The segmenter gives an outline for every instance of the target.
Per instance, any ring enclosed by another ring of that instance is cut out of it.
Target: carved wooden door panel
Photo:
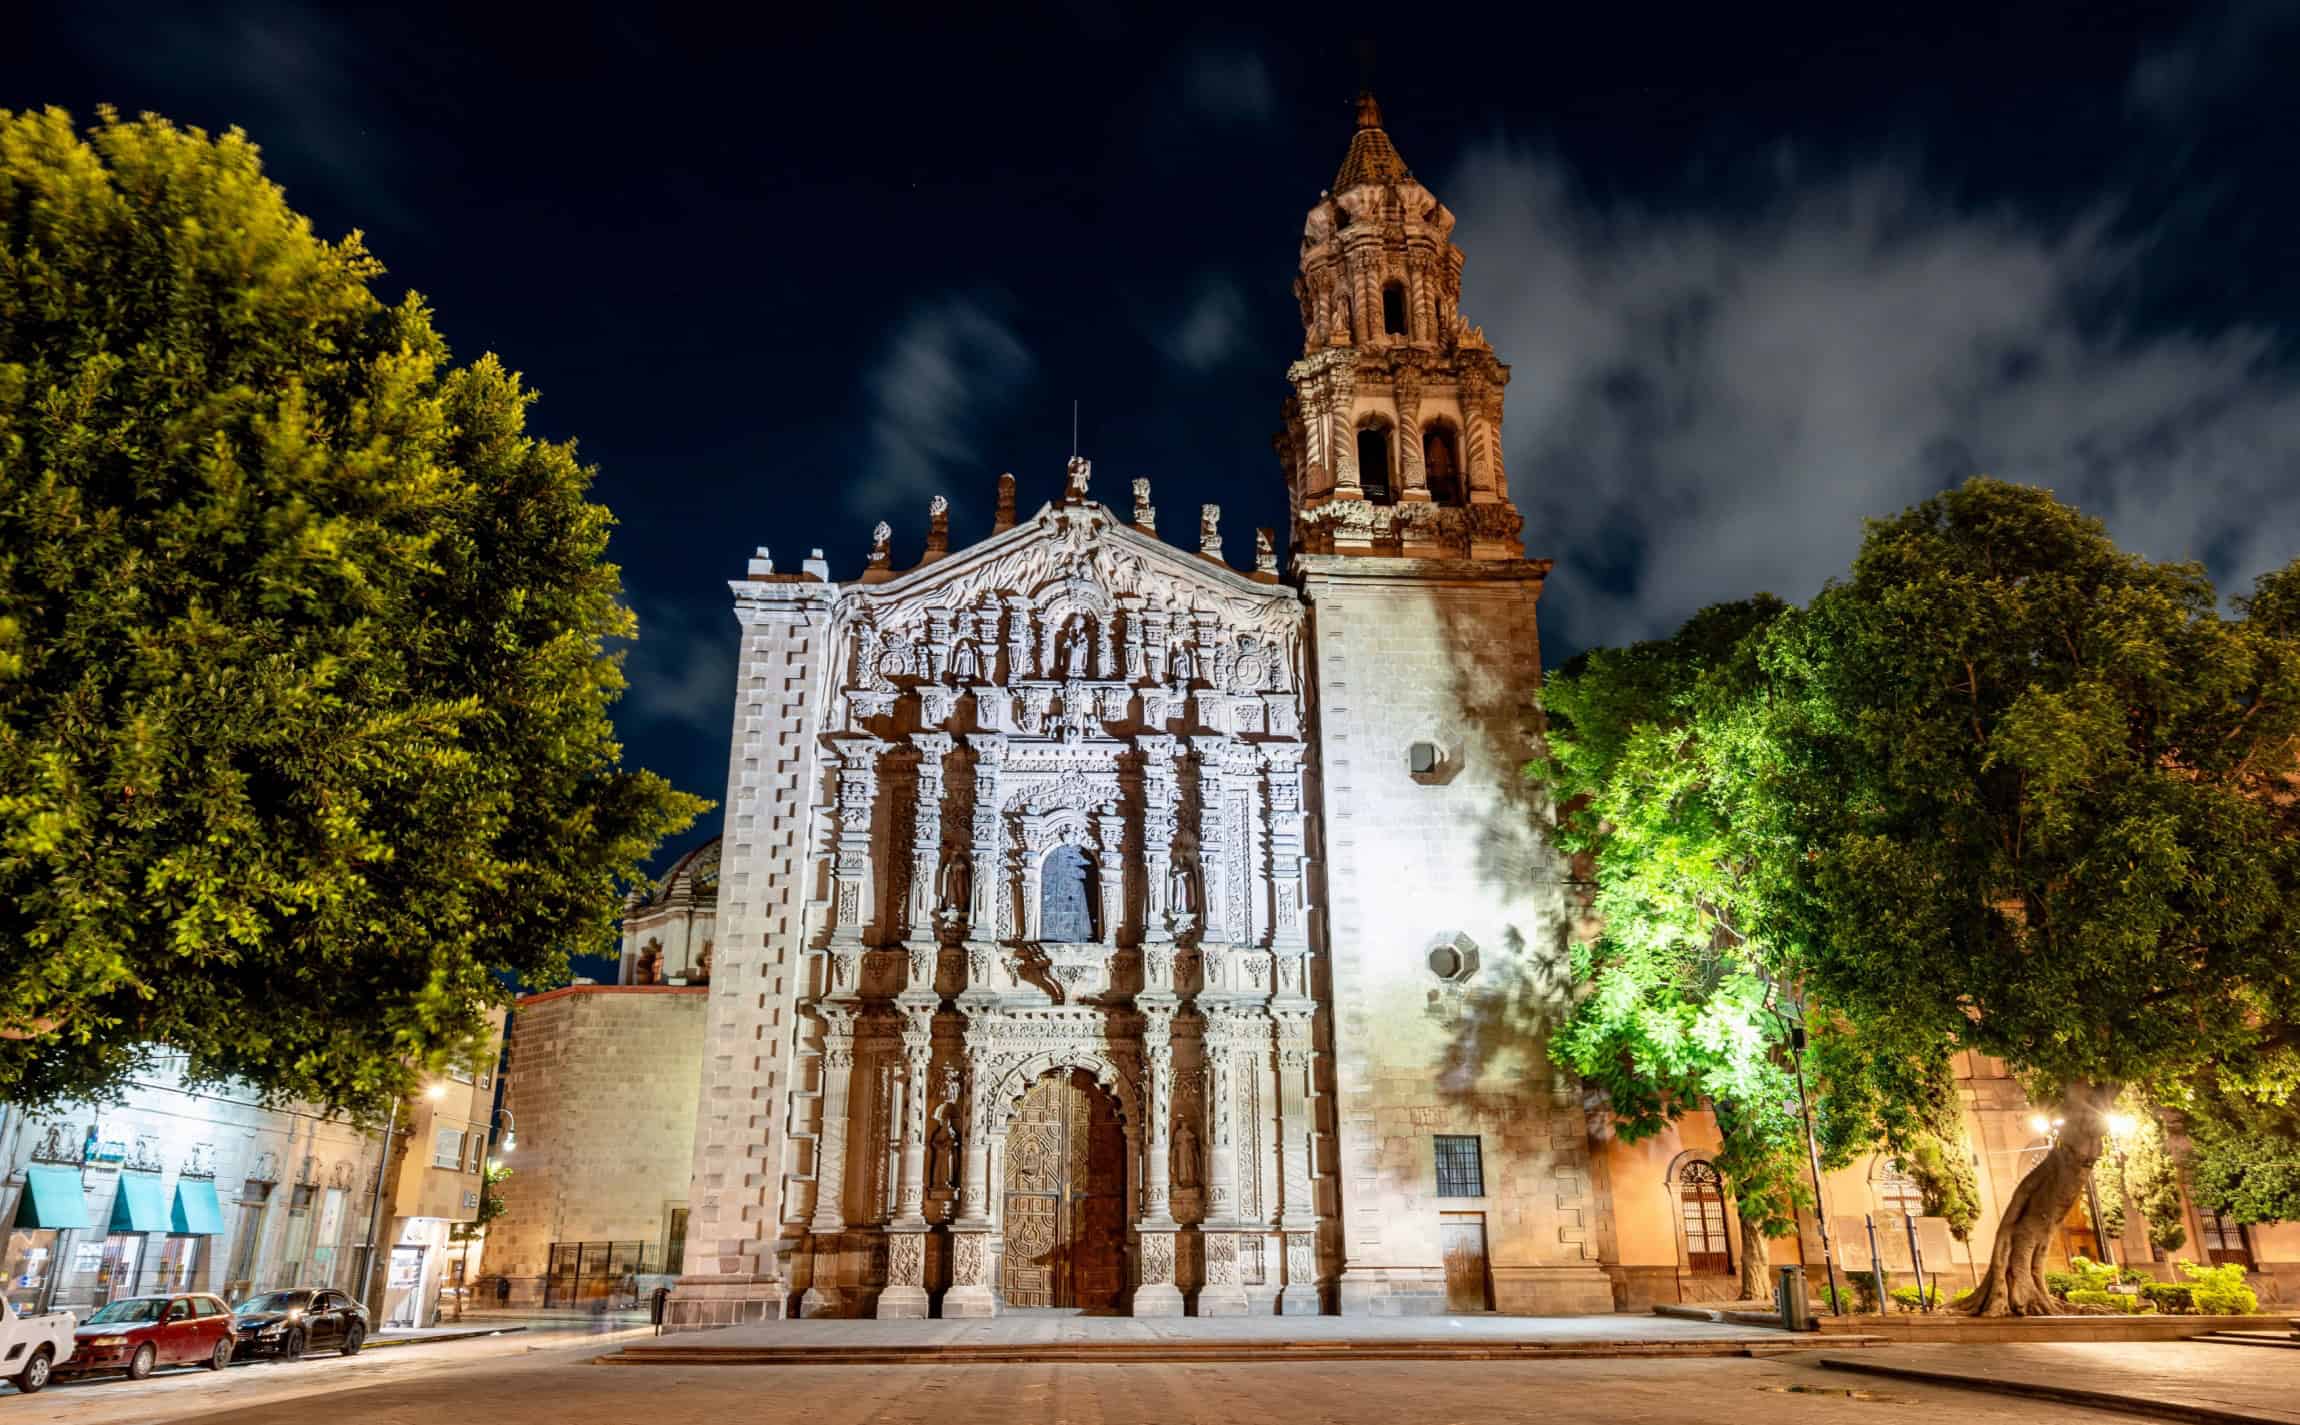
[[[1008,1307],[1110,1307],[1122,1291],[1125,1226],[1123,1207],[1124,1143],[1115,1108],[1108,1096],[1071,1073],[1044,1078],[1026,1094],[1010,1125],[1005,1156],[1003,1296]]]
[[[1440,1243],[1449,1311],[1482,1311],[1490,1309],[1491,1303],[1487,1288],[1487,1256],[1483,1213],[1444,1213],[1440,1221]]]

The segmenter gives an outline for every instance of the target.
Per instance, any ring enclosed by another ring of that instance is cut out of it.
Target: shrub
[[[2077,1290],[2101,1292],[2107,1291],[2118,1282],[2119,1274],[2115,1268],[2075,1254],[2070,1259],[2070,1273],[2048,1273],[2047,1287],[2063,1295],[2070,1295]],[[2054,1284],[2053,1277],[2067,1278],[2068,1285],[2064,1288]]]
[[[2257,1295],[2246,1282],[2244,1269],[2239,1263],[2208,1267],[2182,1260],[2177,1266],[2191,1280],[2194,1311],[2204,1315],[2231,1314],[2255,1314],[2259,1308]]]
[[[2124,1314],[2145,1314],[2154,1310],[2151,1304],[2143,1298],[2106,1290],[2080,1289],[2068,1292],[2067,1300],[2073,1305],[2103,1308]]]
[[[1922,1298],[1914,1285],[1892,1287],[1890,1294],[1894,1301],[1909,1310],[1938,1309],[1941,1304],[1941,1289],[1937,1283],[1927,1283]]]
[[[2194,1283],[2147,1282],[2141,1285],[2142,1294],[2162,1312],[2169,1314],[2192,1314],[2196,1309],[2194,1299]]]

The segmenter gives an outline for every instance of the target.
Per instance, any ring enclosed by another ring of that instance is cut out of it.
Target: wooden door
[[[1075,1307],[1103,1310],[1115,1305],[1124,1284],[1124,1142],[1115,1107],[1108,1096],[1075,1072],[1050,1075],[1027,1092],[1010,1126],[1005,1153],[1002,1294],[1008,1307]]]
[[[1449,1311],[1483,1311],[1492,1308],[1487,1285],[1487,1257],[1483,1213],[1446,1213],[1441,1215],[1440,1242]]]

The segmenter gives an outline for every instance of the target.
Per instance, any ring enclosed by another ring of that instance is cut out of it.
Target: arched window
[[[1426,483],[1432,500],[1440,506],[1458,507],[1464,504],[1464,483],[1461,472],[1458,444],[1453,430],[1446,425],[1433,423],[1424,430],[1423,449]]]
[[[1402,282],[1392,281],[1384,285],[1382,295],[1384,330],[1388,335],[1403,336],[1408,334],[1405,291]]]
[[[1712,1164],[1697,1160],[1686,1164],[1679,1172],[1680,1211],[1685,1233],[1689,1269],[1696,1272],[1731,1273],[1732,1267],[1721,1178]]]
[[[1914,1218],[1924,1216],[1923,1192],[1917,1181],[1905,1171],[1899,1161],[1888,1159],[1881,1164],[1877,1184],[1877,1200],[1882,1209]]]
[[[1391,475],[1390,448],[1390,432],[1385,426],[1374,424],[1360,428],[1356,435],[1360,485],[1369,501],[1378,505],[1393,504],[1395,497]]]
[[[1071,845],[1058,845],[1048,852],[1041,866],[1040,907],[1040,940],[1058,943],[1087,943],[1095,941],[1090,861],[1082,849]]]

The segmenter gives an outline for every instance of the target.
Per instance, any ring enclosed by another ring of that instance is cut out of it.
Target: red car
[[[143,1379],[160,1365],[200,1364],[219,1371],[231,1362],[236,1342],[232,1312],[219,1297],[201,1294],[120,1298],[97,1310],[76,1327],[74,1354],[55,1369],[59,1377],[118,1370],[132,1379]]]

